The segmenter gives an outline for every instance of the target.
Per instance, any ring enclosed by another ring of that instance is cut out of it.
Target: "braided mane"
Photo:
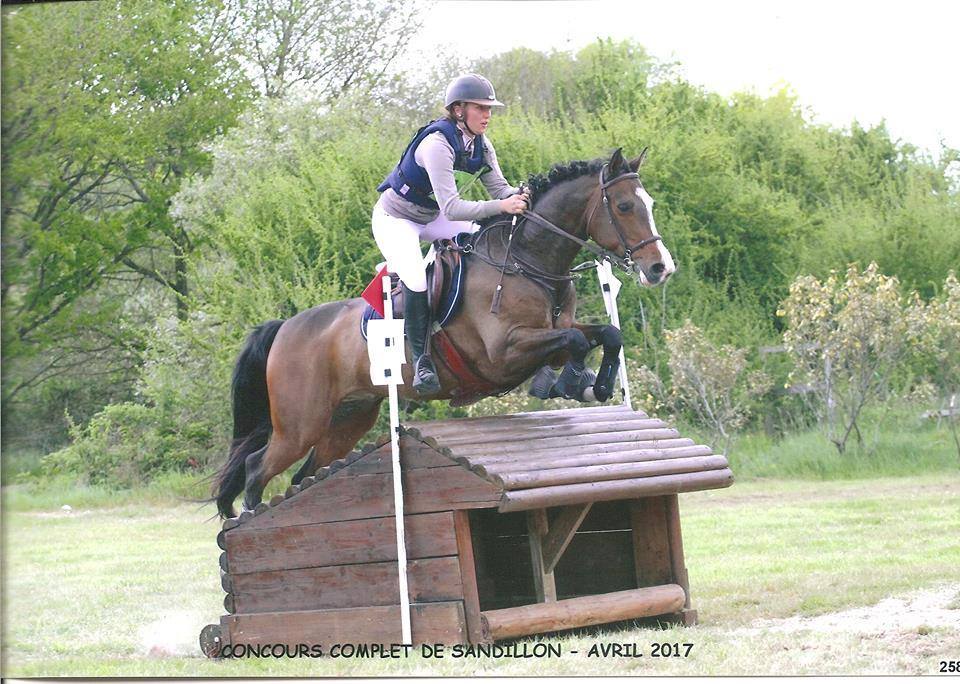
[[[569,162],[565,164],[560,163],[556,164],[545,174],[533,174],[529,176],[527,183],[533,191],[535,200],[557,185],[586,175],[594,175],[599,173],[603,167],[609,160],[605,158],[599,158],[587,161],[579,160]],[[481,226],[485,226],[503,219],[507,215],[500,214],[480,220]],[[619,175],[629,173],[630,169],[625,165]],[[613,179],[607,177],[608,181]]]
[[[529,177],[528,183],[536,196],[540,196],[560,183],[586,175],[597,174],[608,160],[603,158],[587,161],[572,161],[566,164],[556,164],[545,174],[534,174]]]

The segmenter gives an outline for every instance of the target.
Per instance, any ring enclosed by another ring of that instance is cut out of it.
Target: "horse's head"
[[[653,200],[644,188],[637,172],[646,157],[646,147],[637,158],[627,161],[618,148],[600,172],[598,185],[588,204],[587,219],[587,233],[599,245],[625,259],[642,285],[653,286],[665,282],[676,269],[675,263],[657,231],[653,216]]]

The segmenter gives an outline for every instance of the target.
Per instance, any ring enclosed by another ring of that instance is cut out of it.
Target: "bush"
[[[220,459],[228,443],[231,425],[229,387],[230,368],[241,340],[225,336],[224,326],[210,326],[199,316],[186,322],[166,321],[158,324],[145,358],[136,392],[139,402],[126,402],[109,405],[96,414],[86,425],[70,424],[71,444],[43,458],[43,469],[46,474],[73,473],[89,484],[117,487],[134,486],[151,480],[164,472],[202,472]]]
[[[936,369],[934,376],[936,382],[931,384],[931,391],[939,393],[941,400],[941,409],[946,411],[946,419],[951,431],[959,459],[960,457],[960,436],[957,431],[960,424],[960,356],[960,282],[952,270],[944,283],[943,293],[930,304],[928,314],[928,336],[925,343]]]
[[[83,427],[75,425],[71,427],[72,444],[43,458],[43,465],[50,474],[66,472],[77,474],[88,484],[126,487],[141,484],[158,472],[187,469],[189,462],[179,444],[178,436],[170,423],[169,417],[151,407],[128,402],[108,406]]]
[[[664,383],[658,375],[646,367],[628,363],[628,370],[632,372],[631,395],[637,397],[637,402],[655,414],[668,413],[675,417],[682,414],[695,425],[709,430],[713,443],[723,443],[725,454],[735,432],[744,426],[756,400],[770,390],[770,379],[760,370],[747,371],[747,351],[730,345],[719,347],[710,342],[698,327],[687,321],[683,326],[666,332],[666,345],[669,355],[670,384]]]
[[[901,296],[898,278],[883,275],[874,262],[863,271],[851,263],[842,279],[835,272],[822,282],[811,276],[801,276],[794,281],[779,313],[788,323],[783,339],[796,367],[790,377],[791,382],[805,383],[821,417],[828,436],[840,453],[844,452],[849,437],[855,433],[859,444],[863,441],[858,421],[864,408],[888,392],[891,376],[920,340],[929,324],[925,307],[915,294],[910,299]]]

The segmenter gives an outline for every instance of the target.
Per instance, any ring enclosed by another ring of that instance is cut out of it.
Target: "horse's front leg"
[[[619,356],[622,345],[622,338],[620,330],[611,324],[595,325],[585,325],[574,323],[573,326],[584,334],[592,348],[603,345],[603,354],[601,364],[592,389],[593,399],[600,402],[605,402],[612,396],[615,380],[619,367]],[[589,392],[584,395],[584,400],[589,400]]]
[[[545,366],[535,375],[530,393],[543,399],[560,397],[584,401],[584,390],[590,390],[596,376],[585,367],[585,358],[592,347],[585,334],[577,328],[545,329],[520,328],[512,331],[507,340],[505,359],[505,368],[529,368],[532,364],[545,363],[548,358],[560,352],[566,352],[570,357],[559,376],[549,366]]]

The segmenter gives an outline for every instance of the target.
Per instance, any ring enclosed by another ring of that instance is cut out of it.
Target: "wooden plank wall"
[[[372,643],[400,642],[399,593],[389,443],[225,533],[226,550],[221,559],[227,614],[220,620],[228,643],[297,643],[341,641]],[[404,460],[405,517],[409,582],[414,640],[454,643],[468,640],[468,620],[473,633],[479,637],[479,603],[468,587],[465,611],[463,576],[464,569],[459,547],[468,544],[461,519],[459,541],[456,507],[491,506],[499,501],[500,491],[415,438],[403,436]]]

